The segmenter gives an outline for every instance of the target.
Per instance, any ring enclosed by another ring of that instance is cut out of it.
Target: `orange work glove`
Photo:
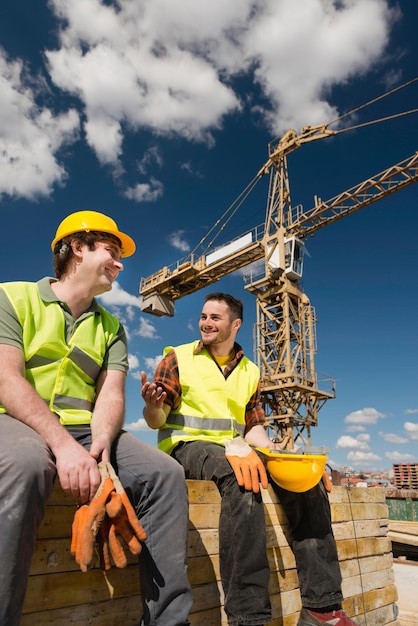
[[[111,557],[117,568],[124,568],[127,564],[127,558],[123,547],[116,534],[115,526],[107,515],[100,527],[96,540],[97,538],[98,549],[101,569],[105,571],[110,570],[112,566]]]
[[[266,489],[268,485],[268,479],[266,470],[263,462],[256,452],[248,445],[242,437],[236,437],[225,444],[225,454],[235,474],[239,486],[243,486],[247,491],[251,490],[255,493],[258,493],[260,489],[259,483],[261,482],[262,487]]]
[[[112,479],[116,493],[112,493],[111,498],[106,506],[106,512],[114,528],[111,527],[109,537],[110,548],[119,551],[114,540],[116,535],[119,535],[123,540],[132,554],[138,555],[142,549],[141,542],[145,541],[147,535],[139,521],[136,512],[129,499],[119,479],[110,463],[107,466],[110,478]],[[124,567],[123,565],[119,566],[115,563],[119,567]]]
[[[83,505],[78,508],[75,514],[72,529],[71,551],[82,571],[86,572],[93,558],[95,540],[106,514],[106,503],[111,493],[114,489],[114,485],[107,472],[101,473],[102,481],[92,501],[87,505]]]

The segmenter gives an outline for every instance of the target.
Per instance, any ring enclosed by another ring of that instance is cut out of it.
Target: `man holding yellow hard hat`
[[[219,548],[221,579],[225,595],[224,605],[230,626],[260,626],[272,620],[268,590],[269,568],[266,553],[266,531],[260,487],[267,488],[269,477],[263,461],[265,455],[273,479],[272,486],[278,493],[291,527],[303,608],[299,620],[299,626],[353,626],[354,622],[342,611],[341,575],[332,528],[328,497],[321,479],[324,466],[323,458],[292,471],[288,463],[275,464],[274,455],[278,445],[271,441],[264,426],[266,419],[260,403],[260,376],[258,368],[246,357],[235,339],[243,319],[243,303],[229,294],[213,293],[206,296],[199,323],[201,340],[165,349],[164,358],[157,367],[152,384],[142,372],[142,395],[145,401],[144,416],[149,426],[158,429],[159,448],[174,457],[185,469],[186,478],[212,480],[216,483],[222,498],[219,526]],[[253,448],[265,450],[259,453]]]

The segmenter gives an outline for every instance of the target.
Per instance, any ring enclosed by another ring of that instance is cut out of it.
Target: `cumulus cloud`
[[[147,319],[142,316],[139,321],[139,327],[135,333],[137,335],[141,337],[150,339],[154,339],[158,337],[154,324]]]
[[[364,425],[377,424],[378,420],[383,418],[386,416],[373,408],[363,408],[363,409],[355,411],[347,415],[344,420],[346,424],[355,425]]]
[[[148,357],[144,359],[147,369],[148,369],[153,372],[162,359],[162,355],[161,354],[154,357]]]
[[[72,97],[79,107],[79,114],[72,109],[65,113],[37,106],[28,81],[23,79],[21,61],[7,63],[2,56],[2,82],[0,88],[3,118],[0,124],[9,132],[8,169],[0,178],[0,192],[27,196],[49,192],[53,185],[65,182],[66,170],[57,157],[58,149],[75,138],[80,113],[83,120],[84,138],[102,164],[123,172],[123,140],[129,132],[151,131],[155,137],[179,138],[214,145],[214,130],[221,129],[227,116],[251,109],[272,135],[279,135],[288,129],[330,121],[339,114],[330,98],[331,89],[375,68],[385,51],[391,26],[396,17],[396,9],[390,9],[388,0],[356,0],[295,2],[291,0],[241,0],[237,2],[183,0],[180,4],[167,0],[120,0],[116,3],[97,0],[50,0],[49,5],[56,20],[57,46],[44,51],[45,68],[55,88]],[[125,193],[134,201],[153,201],[164,191],[157,181],[144,181],[130,187]],[[138,156],[138,172],[143,172],[149,158],[159,167],[163,158],[156,152]],[[239,94],[235,87],[243,76],[249,84],[244,97]],[[53,100],[51,92],[44,86],[44,95]],[[28,175],[23,183],[22,164]]]
[[[402,437],[394,433],[389,433],[379,432],[379,437],[390,443],[394,443],[405,444],[409,442],[409,438]]]
[[[376,462],[381,460],[380,456],[374,453],[370,452],[350,451],[347,456],[348,460],[355,465],[368,466],[372,465]]]
[[[189,243],[185,240],[184,236],[185,232],[184,230],[178,230],[178,231],[171,233],[168,239],[170,245],[176,249],[186,253],[190,251],[190,247]]]
[[[139,308],[141,307],[142,298],[128,293],[115,281],[112,286],[112,290],[103,294],[99,296],[99,298],[105,306],[109,307],[122,306],[133,306]]]
[[[398,463],[407,462],[415,460],[416,457],[410,454],[401,453],[397,451],[392,451],[394,452],[387,452],[385,453],[385,457],[395,464]]]
[[[54,187],[64,185],[68,175],[59,152],[78,138],[79,130],[79,114],[73,109],[56,114],[49,108],[38,104],[39,92],[45,89],[42,81],[36,81],[29,75],[29,71],[20,60],[9,60],[4,50],[0,47],[0,107],[1,111],[0,126],[0,196],[21,197],[32,200],[50,194]]]
[[[406,432],[410,440],[414,440],[414,441],[418,440],[418,423],[409,422],[405,422],[404,425],[404,429]]]
[[[125,429],[132,432],[145,431],[149,431],[153,430],[149,428],[144,418],[140,418],[135,422],[133,422],[124,424],[124,429]]]
[[[369,446],[366,441],[361,439],[362,435],[360,435],[356,438],[348,435],[343,435],[337,440],[336,447],[339,449],[349,449],[364,450],[368,450]]]
[[[146,183],[137,183],[135,186],[127,188],[124,193],[125,197],[134,200],[138,202],[154,202],[163,195],[164,189],[162,182],[158,180],[153,177],[151,177],[150,181]]]
[[[139,365],[139,360],[137,356],[132,354],[129,354],[128,357],[128,361],[130,370],[133,370],[138,369]]]

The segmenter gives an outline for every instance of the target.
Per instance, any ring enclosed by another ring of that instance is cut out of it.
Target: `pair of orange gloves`
[[[128,561],[125,551],[125,545],[133,555],[138,555],[142,549],[141,542],[145,541],[146,533],[139,522],[135,511],[119,479],[110,463],[100,462],[98,466],[102,481],[91,503],[80,506],[76,511],[72,527],[71,552],[82,571],[86,572],[93,559],[95,546],[97,546],[100,559],[100,565],[103,570],[110,570],[112,562],[119,568],[126,567]]]

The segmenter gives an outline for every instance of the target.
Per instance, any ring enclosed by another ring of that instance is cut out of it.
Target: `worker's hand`
[[[142,397],[147,405],[151,405],[156,408],[162,408],[165,400],[167,396],[166,392],[161,388],[163,387],[158,386],[153,382],[148,382],[146,374],[144,371],[141,371],[141,393]]]
[[[89,453],[95,459],[97,463],[101,461],[108,462],[110,461],[110,454],[112,443],[109,438],[104,435],[100,435],[95,437],[92,442]]]
[[[254,493],[258,493],[260,489],[260,481],[263,488],[267,488],[268,484],[268,480],[266,470],[263,462],[254,450],[240,437],[237,437],[225,444],[225,454],[235,474],[239,486],[243,486],[247,490],[252,490]]]
[[[92,457],[86,449],[77,442],[74,438],[70,437],[64,441],[62,445],[55,447],[53,451],[56,458],[58,476],[60,484],[64,491],[71,493],[72,497],[81,505],[86,503],[92,500],[101,482],[97,461]]]
[[[102,481],[93,499],[89,505],[83,505],[77,509],[72,526],[72,531],[71,552],[74,556],[81,570],[85,572],[93,559],[94,547],[97,535],[106,515],[106,504],[114,488],[112,480],[106,475],[102,475]]]

